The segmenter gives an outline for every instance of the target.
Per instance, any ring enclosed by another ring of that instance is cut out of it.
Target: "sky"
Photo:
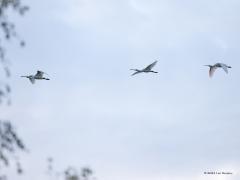
[[[28,0],[24,3],[30,6],[30,10],[24,17],[12,16],[16,23],[18,32],[26,42],[26,48],[19,48],[13,40],[8,46],[8,55],[11,60],[12,76],[10,80],[13,89],[12,96],[13,103],[11,107],[2,107],[1,116],[12,121],[30,152],[19,154],[26,173],[20,177],[16,176],[12,170],[7,170],[11,179],[37,180],[50,179],[46,174],[46,159],[51,156],[55,161],[55,169],[61,170],[70,165],[77,167],[90,166],[99,180],[188,180],[236,180],[240,178],[240,139],[239,122],[240,112],[239,59],[240,2],[236,0],[204,0],[198,1],[184,0],[180,1],[172,0],[59,0],[45,1]],[[39,81],[33,85],[26,79],[19,78],[21,75],[34,74],[37,69],[49,73],[50,81]],[[213,78],[208,78],[208,68],[202,65],[217,63],[218,61],[233,66],[228,75],[221,69],[217,70]],[[159,74],[142,74],[131,76],[131,68],[142,68],[155,61],[159,61],[154,68]],[[204,172],[232,172],[232,175],[205,175]]]

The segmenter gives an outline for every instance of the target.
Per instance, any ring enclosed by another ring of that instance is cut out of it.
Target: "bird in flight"
[[[21,77],[25,77],[29,79],[32,84],[36,83],[35,82],[35,80],[51,80],[48,78],[43,77],[44,74],[47,74],[45,72],[41,71],[38,70],[36,74],[34,75],[25,76],[21,76]]]
[[[150,72],[155,73],[159,73],[155,71],[152,71],[152,68],[156,65],[157,61],[154,62],[143,69],[142,70],[136,69],[129,69],[135,71],[132,75],[132,76],[140,73],[149,73]]]
[[[212,77],[217,68],[222,68],[227,74],[228,72],[228,68],[232,68],[232,67],[222,63],[217,63],[213,65],[204,65],[207,66],[210,68],[209,71],[209,76]]]

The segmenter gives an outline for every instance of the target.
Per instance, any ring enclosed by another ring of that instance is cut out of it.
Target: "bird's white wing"
[[[154,62],[146,67],[144,70],[147,71],[149,71],[156,65],[157,61]]]
[[[38,70],[35,76],[35,77],[40,78],[42,78],[44,73],[44,72]]]
[[[32,84],[36,83],[35,82],[35,78],[34,77],[30,77],[29,79]]]
[[[226,64],[221,63],[221,66],[226,73],[228,73],[228,69]]]
[[[214,72],[216,71],[217,67],[213,66],[211,68],[210,66],[209,72],[209,76],[212,77],[213,77]]]
[[[142,71],[138,71],[134,72],[131,76],[133,76],[137,74],[142,73]]]

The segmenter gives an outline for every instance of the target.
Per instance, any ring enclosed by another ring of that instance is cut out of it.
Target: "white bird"
[[[35,80],[51,80],[48,78],[43,77],[44,74],[47,74],[42,71],[39,71],[39,69],[35,75],[23,76],[20,77],[25,77],[29,79],[32,84],[36,83],[35,82]]]
[[[132,70],[137,71],[133,73],[132,76],[137,74],[140,73],[144,73],[142,72],[147,73],[151,72],[154,73],[159,73],[155,71],[152,71],[152,68],[156,65],[157,61],[153,62],[153,63],[149,65],[145,68],[141,70],[137,69],[129,69]]]
[[[217,63],[213,65],[204,65],[207,66],[210,68],[209,71],[209,76],[212,77],[217,68],[222,68],[227,74],[228,72],[228,68],[232,68],[232,67],[222,63]]]

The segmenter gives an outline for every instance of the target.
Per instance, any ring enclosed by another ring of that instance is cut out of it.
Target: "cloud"
[[[57,17],[73,27],[83,27],[85,26],[94,28],[97,27],[104,27],[102,26],[110,27],[115,26],[119,24],[123,25],[125,22],[125,25],[132,25],[128,23],[130,21],[135,24],[134,20],[135,22],[139,18],[140,12],[136,7],[134,8],[128,0],[119,1],[115,0],[110,1],[108,0],[96,1],[98,0],[72,0],[68,1],[63,1],[63,5],[56,14],[56,18]]]

